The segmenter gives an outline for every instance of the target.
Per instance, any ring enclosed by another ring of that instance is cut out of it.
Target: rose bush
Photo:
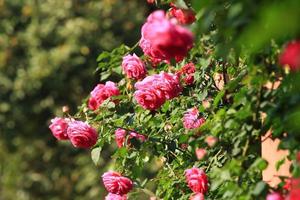
[[[116,81],[111,90],[103,89],[106,85],[94,90],[88,102],[84,102],[76,116],[83,119],[97,127],[99,138],[92,150],[92,158],[97,165],[100,158],[100,152],[115,139],[117,148],[111,158],[115,161],[114,170],[102,175],[104,185],[110,194],[105,198],[143,199],[148,198],[155,199],[225,199],[240,200],[285,198],[283,199],[297,200],[299,188],[294,177],[289,189],[283,188],[283,183],[291,177],[281,177],[282,183],[275,187],[270,186],[262,180],[262,171],[269,165],[261,156],[261,137],[269,130],[273,130],[270,137],[282,139],[278,147],[289,150],[288,160],[296,160],[299,150],[299,133],[300,127],[297,122],[300,117],[300,92],[298,66],[299,53],[297,43],[293,42],[284,47],[285,34],[279,30],[280,25],[271,23],[275,19],[280,19],[282,12],[289,8],[296,19],[300,18],[295,9],[299,2],[289,0],[284,6],[270,3],[270,9],[260,11],[259,20],[254,20],[255,7],[248,8],[254,12],[248,15],[242,12],[249,5],[245,2],[223,2],[197,3],[200,1],[171,1],[155,1],[170,7],[172,15],[167,15],[161,10],[155,11],[149,15],[145,23],[141,28],[141,39],[131,48],[123,45],[111,52],[104,52],[98,57],[99,66],[98,70],[107,70],[103,65],[111,65],[111,76],[106,78]],[[193,33],[186,27],[179,23],[181,18],[174,13],[175,5],[177,9],[194,9],[200,18],[193,24]],[[259,31],[261,27],[270,27],[265,31],[268,38],[255,38],[252,30]],[[294,161],[290,170],[292,177],[300,176],[300,164]],[[143,76],[133,76],[128,68],[142,72]],[[138,54],[138,44],[145,55],[129,56],[133,52]],[[277,14],[260,19],[266,11],[269,15],[270,10]],[[275,165],[279,169],[284,162],[284,158]],[[244,19],[236,23],[231,20],[237,17]],[[278,88],[274,86],[279,80],[280,84]],[[141,80],[145,73],[147,67],[147,76]],[[127,77],[122,74],[121,65]],[[100,106],[99,112],[92,112]],[[289,66],[286,71],[283,65]],[[109,100],[113,96],[114,101]]]

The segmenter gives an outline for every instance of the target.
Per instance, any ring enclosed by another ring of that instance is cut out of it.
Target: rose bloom
[[[81,148],[90,148],[94,146],[96,144],[98,137],[97,131],[95,129],[85,122],[79,121],[71,121],[67,130],[67,133],[70,140],[74,147]]]
[[[105,197],[105,200],[127,200],[127,196],[125,195],[121,195],[110,193]]]
[[[201,193],[198,193],[191,195],[189,200],[204,200],[204,195]]]
[[[287,200],[299,200],[300,198],[300,178],[292,178],[290,182],[290,192],[286,199]]]
[[[126,139],[126,134],[127,136],[126,130],[119,128],[115,131],[115,139],[118,147],[120,148],[124,146]],[[140,141],[143,142],[146,140],[146,136],[145,136],[141,134],[139,134],[135,132],[130,132],[129,137],[129,139],[134,138],[135,138]],[[130,145],[130,141],[128,141],[128,145]]]
[[[300,69],[300,40],[296,41],[293,41],[288,43],[282,53],[279,57],[279,63],[283,66],[288,66],[292,71],[296,71]]]
[[[131,190],[133,186],[133,182],[128,178],[121,176],[122,175],[118,173],[113,171],[111,171],[104,173],[102,176],[102,178],[104,185],[108,192],[115,194],[121,195],[125,195],[126,194]]]
[[[200,127],[204,122],[205,124],[205,120],[204,118],[200,118],[199,120],[199,112],[197,108],[191,108],[193,109],[188,109],[186,113],[184,114],[183,119],[183,124],[186,129],[194,129]]]
[[[279,193],[278,192],[275,192],[268,194],[266,198],[266,200],[284,200],[283,196]]]
[[[123,72],[127,75],[128,78],[132,78],[137,80],[141,79],[145,77],[147,72],[146,69],[146,68],[143,62],[139,57],[134,54],[132,55],[128,55],[124,57],[123,56],[122,68]]]
[[[208,179],[204,171],[201,169],[194,167],[193,168],[185,170],[186,181],[187,181],[189,187],[193,192],[197,193],[201,193],[205,194],[207,192],[208,188]]]
[[[51,120],[51,123],[49,127],[54,137],[58,139],[59,140],[65,140],[69,139],[68,134],[67,136],[68,120],[66,119],[55,117],[55,118]]]
[[[206,155],[207,153],[206,149],[202,148],[196,148],[195,153],[198,160],[202,160]]]
[[[169,12],[170,16],[175,17],[178,21],[180,23],[184,25],[189,24],[191,24],[196,20],[195,13],[193,10],[189,9],[183,9],[176,7],[176,5],[172,3],[171,4],[171,8]]]
[[[150,4],[152,4],[156,1],[154,0],[148,0],[146,1]]]
[[[217,143],[218,139],[216,137],[212,136],[208,136],[205,138],[205,142],[207,143],[209,147],[212,147]]]
[[[165,103],[166,100],[169,100],[173,98],[178,96],[182,90],[178,76],[175,75],[170,73],[162,72],[159,74],[155,74],[147,77],[141,81],[137,82],[135,85],[136,90],[134,94],[134,96],[136,100],[143,108],[151,110],[155,110]]]
[[[140,46],[145,54],[149,57],[154,64],[164,61],[170,63],[171,59],[174,59],[178,62],[184,59],[188,52],[193,46],[193,36],[191,32],[185,28],[180,26],[176,24],[176,20],[172,20],[168,19],[163,10],[153,12],[147,19],[147,22],[143,26],[141,32],[142,36],[140,42]]]
[[[114,82],[109,81],[104,84],[98,84],[93,90],[90,94],[90,97],[88,102],[88,106],[91,110],[95,110],[99,108],[102,103],[107,99],[113,96],[117,96],[120,94],[119,90]]]

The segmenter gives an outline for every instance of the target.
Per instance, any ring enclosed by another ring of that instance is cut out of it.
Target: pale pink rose
[[[116,84],[110,81],[109,81],[104,84],[98,84],[93,90],[90,94],[88,105],[91,110],[95,110],[99,108],[102,103],[107,99],[113,96],[117,96],[120,94],[119,90],[116,86]]]
[[[104,185],[108,192],[115,194],[121,195],[125,195],[126,194],[132,189],[133,185],[133,183],[129,178],[121,176],[122,175],[118,173],[113,171],[111,171],[104,173],[102,176],[102,178]]]
[[[95,129],[85,122],[74,120],[76,121],[73,121],[69,122],[69,126],[67,130],[67,133],[70,140],[74,147],[81,148],[90,148],[94,146],[96,144],[98,137],[97,131]]]
[[[201,169],[194,167],[193,168],[185,170],[186,181],[187,181],[189,187],[193,192],[197,193],[201,193],[205,194],[207,192],[208,188],[208,179],[204,171]]]
[[[213,147],[218,141],[218,138],[217,138],[213,136],[208,136],[205,138],[205,142],[207,143],[209,147]]]
[[[125,195],[121,195],[110,193],[105,197],[105,200],[127,200],[127,196]]]
[[[140,42],[140,46],[145,54],[156,64],[162,61],[168,62],[169,63],[171,59],[175,59],[178,62],[182,60],[187,55],[188,51],[192,48],[193,44],[193,36],[191,32],[183,27],[176,24],[176,20],[169,20],[165,15],[164,11],[160,10],[154,12],[147,18],[147,22],[143,25],[142,30],[142,36]]]
[[[207,153],[206,149],[202,148],[196,148],[195,153],[198,160],[202,160],[206,155]]]
[[[186,129],[194,129],[199,127],[206,122],[204,118],[199,118],[199,112],[197,108],[191,108],[193,109],[188,109],[186,113],[184,114],[183,119],[183,124]]]
[[[205,200],[204,197],[205,196],[201,193],[197,193],[192,195],[191,195],[189,200]]]
[[[139,57],[134,54],[132,55],[128,55],[124,57],[123,58],[122,67],[123,71],[127,76],[128,78],[132,78],[137,80],[141,79],[145,77],[147,72],[146,68],[143,62]]]
[[[284,200],[283,196],[279,193],[278,192],[275,192],[268,194],[266,198],[266,200]]]
[[[69,139],[68,134],[67,136],[68,120],[61,118],[55,117],[55,118],[51,120],[51,123],[49,127],[54,137],[58,139],[59,140],[65,140]]]
[[[300,68],[300,40],[296,41],[293,41],[288,43],[282,53],[279,57],[279,63],[283,66],[287,66],[293,71],[298,71]]]
[[[195,13],[193,10],[189,9],[183,9],[176,7],[176,5],[172,3],[171,4],[171,8],[169,12],[169,14],[173,17],[175,17],[178,21],[180,23],[185,25],[186,24],[191,24],[196,20]]]

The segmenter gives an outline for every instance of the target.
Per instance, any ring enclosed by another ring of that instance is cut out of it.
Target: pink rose
[[[183,124],[186,129],[194,129],[200,127],[204,122],[205,124],[205,120],[204,118],[200,118],[199,120],[199,112],[197,108],[191,108],[193,109],[188,109],[186,113],[184,115],[183,120]]]
[[[178,76],[175,75],[170,73],[162,72],[159,74],[155,74],[147,77],[141,81],[136,83],[135,85],[136,91],[134,94],[134,96],[136,100],[143,108],[151,110],[155,110],[165,103],[166,100],[169,100],[173,98],[178,96],[182,90]]]
[[[134,54],[132,55],[128,55],[124,57],[123,56],[122,68],[124,73],[126,74],[128,78],[132,78],[138,80],[144,78],[146,74],[147,73],[146,68],[144,64],[140,58]]]
[[[120,148],[124,146],[126,138],[127,133],[126,130],[119,128],[115,131],[115,139],[118,147]],[[129,137],[129,139],[134,138],[135,138],[140,141],[143,142],[146,140],[146,136],[143,135],[135,132],[130,132]],[[128,145],[130,145],[130,141],[128,141]]]
[[[196,154],[196,156],[198,160],[202,160],[206,155],[207,153],[206,149],[200,148],[196,148],[195,152]]]
[[[285,48],[279,58],[279,63],[283,66],[287,65],[292,71],[296,71],[300,69],[300,40],[298,41],[293,41],[287,44]]]
[[[51,123],[49,127],[52,132],[53,136],[59,140],[65,140],[69,139],[68,134],[67,136],[68,120],[61,118],[55,117],[55,118],[51,120]]]
[[[287,197],[286,200],[299,200],[300,198],[300,178],[292,178],[290,181],[290,192]]]
[[[194,167],[193,168],[185,170],[185,174],[188,185],[191,190],[196,193],[201,193],[205,194],[207,192],[208,188],[208,179],[204,171],[201,169]]]
[[[284,200],[283,196],[279,193],[278,192],[275,192],[268,194],[266,198],[266,200]]]
[[[86,123],[81,121],[71,121],[67,130],[67,133],[70,140],[74,147],[81,148],[90,148],[96,144],[98,137],[97,131],[92,127]]]
[[[188,51],[192,48],[193,44],[193,36],[191,32],[183,27],[176,24],[176,20],[170,20],[166,17],[165,12],[160,10],[154,12],[147,18],[147,22],[143,25],[142,30],[142,36],[140,42],[140,46],[145,54],[150,57],[150,58],[154,64],[164,61],[169,63],[171,59],[175,59],[178,62],[182,60],[187,55]]]
[[[184,9],[178,8],[174,5],[176,4],[171,3],[171,8],[169,12],[170,14],[170,16],[175,17],[178,21],[180,23],[184,25],[187,24],[191,24],[196,20],[195,16],[195,12],[193,10],[189,9]]]
[[[127,200],[127,196],[125,195],[121,195],[110,193],[105,197],[105,200]]]
[[[98,109],[101,104],[107,99],[113,96],[117,96],[120,94],[119,90],[116,86],[116,84],[110,81],[109,81],[104,84],[98,84],[93,90],[90,94],[91,97],[89,99],[88,106],[91,110],[95,110]]]
[[[122,176],[118,173],[113,171],[111,171],[104,173],[102,176],[102,178],[104,185],[108,192],[115,194],[121,195],[125,195],[126,194],[131,190],[133,186],[133,182],[128,178]]]
[[[204,200],[204,195],[201,193],[197,193],[195,194],[194,194],[190,196],[190,200]]]
[[[148,0],[146,1],[150,4],[152,4],[156,1],[154,0]]]

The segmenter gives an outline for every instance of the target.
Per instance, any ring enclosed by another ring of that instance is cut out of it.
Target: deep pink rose
[[[188,51],[192,48],[193,44],[193,36],[191,32],[185,28],[180,26],[176,24],[176,20],[172,20],[168,19],[163,10],[153,12],[147,19],[147,22],[143,25],[142,30],[142,36],[140,42],[140,46],[145,54],[150,57],[150,58],[154,64],[164,61],[169,63],[171,59],[175,59],[178,62],[182,60],[187,55]]]
[[[279,58],[279,63],[283,66],[287,65],[292,71],[296,71],[300,69],[300,40],[298,41],[293,41],[287,44],[285,48]]]
[[[190,200],[205,200],[204,197],[205,196],[201,193],[198,193],[194,194],[190,196]]]
[[[144,78],[146,74],[147,73],[146,68],[143,62],[139,57],[134,54],[132,55],[128,55],[124,57],[123,56],[122,68],[124,73],[126,74],[128,78],[132,78],[138,80]]]
[[[121,195],[110,193],[105,197],[105,200],[127,200],[127,196],[125,195]]]
[[[104,185],[108,192],[115,194],[121,195],[125,195],[126,194],[131,190],[133,186],[133,182],[128,178],[121,176],[122,175],[118,173],[113,171],[111,171],[104,173],[102,176],[102,178]]]
[[[49,127],[52,132],[53,136],[59,140],[65,140],[69,139],[68,134],[67,136],[68,120],[61,118],[55,117],[55,118],[51,120],[51,123]]]
[[[184,115],[183,120],[183,124],[186,129],[194,129],[200,127],[204,122],[205,124],[205,119],[203,118],[199,118],[199,112],[197,108],[191,108],[193,109],[188,109],[186,113]]]
[[[300,178],[292,178],[290,181],[290,192],[287,197],[286,200],[299,200],[300,198]]]
[[[115,131],[115,138],[117,145],[119,148],[123,147],[125,142],[127,133],[126,130],[119,128]],[[129,139],[135,138],[140,141],[142,142],[146,141],[147,137],[141,134],[134,132],[130,132],[129,135]],[[130,141],[129,140],[127,144],[130,145]]]
[[[207,192],[208,188],[208,179],[204,171],[201,169],[194,167],[193,168],[185,170],[186,181],[187,181],[189,187],[193,192],[197,193],[201,193],[205,194]]]
[[[71,121],[67,130],[67,133],[70,140],[74,147],[81,148],[90,148],[94,146],[96,144],[98,137],[97,131],[92,127],[85,122],[79,121]]]
[[[202,160],[206,155],[207,153],[206,149],[200,148],[196,148],[195,153],[198,160]]]
[[[266,198],[266,200],[284,200],[283,196],[279,193],[278,192],[275,192],[268,194]]]
[[[98,84],[93,90],[90,94],[88,105],[91,110],[95,110],[98,109],[101,104],[107,99],[113,96],[117,96],[120,94],[119,90],[116,86],[116,84],[110,81],[109,81],[104,84]]]
[[[193,10],[189,9],[183,9],[176,7],[176,5],[172,3],[171,4],[171,8],[169,12],[170,14],[170,16],[175,17],[178,21],[180,23],[184,25],[187,24],[191,24],[196,20],[195,13]]]
[[[136,91],[134,94],[134,96],[137,101],[143,108],[151,110],[155,110],[165,103],[166,100],[169,100],[173,98],[178,96],[182,90],[178,76],[175,75],[170,73],[162,72],[159,74],[155,74],[147,77],[141,81],[136,83],[135,85]]]

